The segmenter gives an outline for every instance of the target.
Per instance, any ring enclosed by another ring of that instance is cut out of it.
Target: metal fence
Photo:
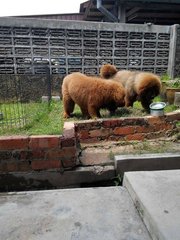
[[[6,79],[5,81],[1,81],[0,84],[1,93],[0,106],[0,125],[1,129],[5,129],[21,127],[25,125],[26,123],[25,105],[24,104],[23,105],[21,100],[22,96],[22,87],[20,81],[17,79],[12,80],[14,81],[10,81]]]
[[[40,78],[14,75],[14,76],[7,75],[3,77],[0,82],[0,134],[5,132],[10,129],[15,129],[23,127],[31,123],[33,118],[41,108],[42,96],[46,96],[46,101],[47,107],[50,102],[51,98],[51,84],[50,77],[47,71],[46,75],[42,75]],[[47,67],[44,68],[47,70]],[[44,108],[44,103],[43,106]]]

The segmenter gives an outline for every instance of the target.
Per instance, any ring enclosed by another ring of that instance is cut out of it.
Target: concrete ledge
[[[123,174],[124,172],[131,171],[137,171],[156,170],[165,170],[176,169],[180,169],[180,153],[165,153],[161,154],[150,154],[130,155],[119,155],[115,156],[115,168],[117,173]]]
[[[176,240],[180,240],[180,193],[180,170],[169,170],[167,171],[147,171],[129,172],[125,173],[123,182],[123,186],[126,187],[136,207],[146,226],[150,233],[153,240],[169,240],[171,239]]]
[[[109,181],[115,177],[115,173],[114,166],[92,166],[90,167],[79,167],[76,169],[62,172],[54,170],[44,171],[21,172],[9,173],[4,174],[0,174],[0,191],[21,191],[30,190],[49,189],[62,188],[67,187],[65,188],[78,187],[84,184],[91,184],[99,182],[99,186],[102,181]]]

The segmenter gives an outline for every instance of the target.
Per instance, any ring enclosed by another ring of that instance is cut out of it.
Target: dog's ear
[[[109,64],[106,64],[102,66],[100,70],[100,76],[103,78],[108,79],[110,78],[118,72],[117,68],[113,65]]]

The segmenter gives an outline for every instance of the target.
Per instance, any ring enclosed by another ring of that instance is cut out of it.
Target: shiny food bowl
[[[151,103],[150,106],[150,111],[151,115],[156,116],[163,116],[164,114],[164,109],[166,105],[164,102],[153,102],[155,103]]]

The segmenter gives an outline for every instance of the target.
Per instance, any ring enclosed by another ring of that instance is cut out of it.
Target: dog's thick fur
[[[159,95],[159,94],[161,90],[161,82],[159,77],[155,74],[147,72],[130,71],[126,70],[122,70],[118,71],[114,65],[106,64],[101,67],[100,72],[101,77],[106,79],[110,78],[122,84],[125,88],[126,94],[125,99],[125,103],[126,107],[133,106],[133,103],[137,100],[141,102],[143,108],[148,112],[150,111],[149,106],[152,102],[155,96]]]
[[[90,77],[78,72],[76,72],[66,76],[63,80],[62,88],[62,92],[64,111],[64,117],[66,118],[70,117],[73,112],[75,104],[78,104],[81,110],[84,117],[88,118],[92,118],[101,117],[100,113],[100,109],[103,108],[108,109],[112,114],[118,107],[125,106],[125,101],[124,99],[125,95],[125,91],[123,86],[111,80],[107,81],[103,79],[96,77]]]

